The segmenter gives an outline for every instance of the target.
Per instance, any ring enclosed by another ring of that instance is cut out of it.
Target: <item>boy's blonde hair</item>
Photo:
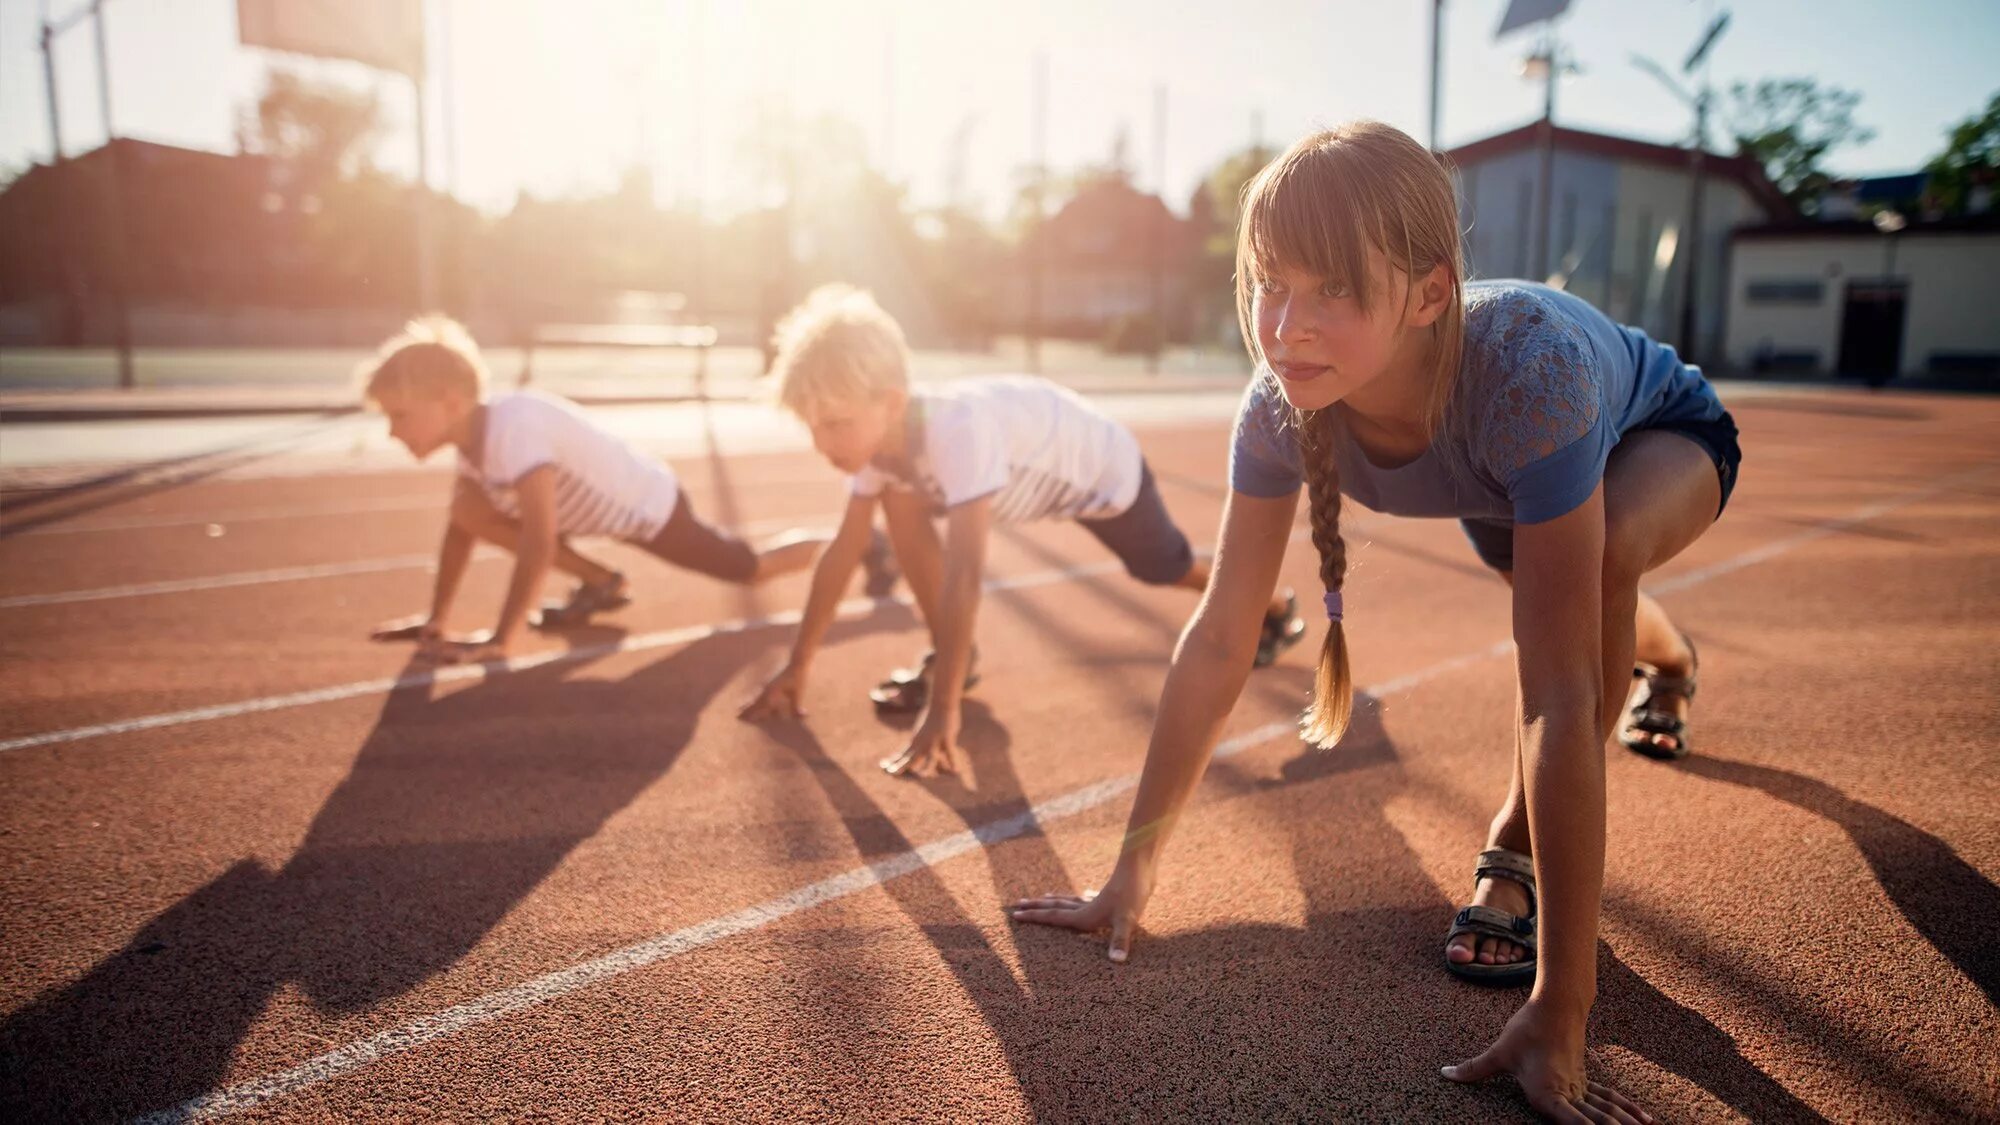
[[[365,402],[378,407],[384,398],[439,399],[457,392],[475,402],[484,400],[488,375],[476,343],[463,325],[447,316],[432,314],[409,321],[402,332],[383,343],[372,358],[362,364],[359,373]]]
[[[810,423],[822,405],[831,401],[859,401],[886,391],[907,391],[909,359],[906,341],[900,325],[865,291],[846,284],[827,284],[816,289],[780,321],[774,333],[775,355],[769,384],[780,406]]]
[[[1375,121],[1360,121],[1306,136],[1258,173],[1245,190],[1237,251],[1236,295],[1242,334],[1253,362],[1262,368],[1264,359],[1256,330],[1255,301],[1260,280],[1282,269],[1296,269],[1348,288],[1365,314],[1377,301],[1407,299],[1410,286],[1442,266],[1450,276],[1450,304],[1430,328],[1433,393],[1427,411],[1434,436],[1450,429],[1448,406],[1457,381],[1464,336],[1463,262],[1456,194],[1449,161],[1394,127]],[[1310,505],[1312,540],[1320,556],[1322,583],[1329,594],[1341,591],[1348,563],[1339,529],[1341,492],[1330,410],[1301,414],[1297,428]],[[1306,741],[1329,747],[1345,733],[1351,718],[1351,675],[1341,622],[1331,621],[1317,669],[1313,701],[1301,721]],[[1383,253],[1405,284],[1401,292],[1379,292],[1368,265],[1370,247]]]

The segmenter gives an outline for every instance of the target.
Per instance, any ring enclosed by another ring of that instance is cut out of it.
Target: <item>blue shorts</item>
[[[1738,439],[1738,430],[1732,416],[1725,410],[1718,418],[1706,421],[1674,423],[1643,427],[1637,431],[1652,430],[1676,433],[1694,442],[1708,454],[1717,471],[1721,490],[1717,519],[1726,507],[1736,482],[1742,455]],[[1512,573],[1513,565],[1513,521],[1492,519],[1461,519],[1461,525],[1481,561],[1495,570]]]
[[[1175,585],[1188,575],[1195,561],[1191,544],[1166,510],[1150,466],[1142,460],[1142,480],[1135,500],[1123,513],[1104,519],[1081,519],[1076,521],[1116,555],[1133,578],[1151,585]]]

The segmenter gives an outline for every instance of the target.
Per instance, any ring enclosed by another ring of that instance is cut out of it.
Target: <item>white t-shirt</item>
[[[1105,519],[1122,513],[1136,500],[1142,477],[1142,456],[1134,434],[1066,388],[1039,378],[1011,376],[960,379],[945,387],[913,389],[906,419],[907,447],[901,458],[883,458],[865,467],[850,480],[853,494],[874,497],[886,486],[922,494],[936,513],[990,495],[995,523],[1016,523],[1045,518]]]
[[[678,499],[678,480],[666,465],[598,426],[569,401],[533,390],[499,394],[487,400],[481,464],[475,465],[461,452],[458,472],[480,486],[499,511],[515,519],[521,518],[516,484],[531,471],[546,464],[555,469],[557,525],[560,535],[602,536],[641,541],[651,539],[664,526]]]

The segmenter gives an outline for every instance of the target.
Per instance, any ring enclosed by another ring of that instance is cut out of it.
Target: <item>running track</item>
[[[986,678],[966,710],[966,781],[899,782],[873,768],[903,733],[866,708],[865,686],[919,647],[906,606],[854,602],[815,671],[806,724],[744,725],[732,711],[781,656],[801,580],[746,594],[610,549],[636,578],[643,600],[601,627],[541,645],[512,672],[435,674],[361,638],[370,623],[422,607],[446,478],[426,471],[315,477],[238,468],[171,488],[112,480],[78,507],[7,495],[0,557],[0,1116],[8,1120],[358,1119],[1525,1119],[1516,1090],[1452,1087],[1436,1074],[1494,1036],[1521,995],[1462,986],[1439,969],[1439,944],[1503,785],[1511,743],[1507,597],[1450,526],[1350,512],[1350,629],[1364,701],[1346,744],[1307,753],[1288,732],[1308,682],[1306,647],[1253,678],[1168,861],[1131,964],[1110,966],[1097,939],[1008,925],[999,904],[1022,893],[1090,887],[1110,869],[1167,654],[1192,600],[1130,583],[1079,529],[1040,525],[997,535],[981,622]],[[2000,712],[1992,685],[2000,660],[2000,401],[1822,392],[1738,401],[1748,459],[1731,511],[1691,552],[1650,579],[1705,657],[1690,760],[1669,766],[1610,751],[1610,854],[1592,1068],[1668,1120],[2000,1119]],[[757,529],[827,521],[841,490],[807,455],[681,462],[704,514]],[[1227,427],[1220,420],[1141,430],[1171,508],[1199,542],[1214,538]],[[460,601],[470,626],[496,604],[506,565],[477,561]],[[1285,580],[1311,590],[1311,548],[1296,538]]]

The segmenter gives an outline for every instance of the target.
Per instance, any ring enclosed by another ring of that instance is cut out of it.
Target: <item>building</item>
[[[1588,299],[1611,316],[1676,345],[1698,363],[1713,358],[1722,348],[1728,293],[1725,270],[1731,230],[1740,224],[1790,220],[1796,212],[1752,158],[1706,153],[1703,161],[1700,233],[1689,239],[1693,154],[1687,149],[1555,126],[1548,229],[1542,233],[1548,281]],[[1461,204],[1470,277],[1531,277],[1538,263],[1535,247],[1540,226],[1545,126],[1538,122],[1451,150],[1461,178]],[[1681,312],[1690,245],[1698,247],[1695,339],[1683,342]]]
[[[1888,211],[1875,219],[1752,225],[1733,233],[1726,354],[1729,365],[1752,371],[1794,370],[1885,378],[1897,375],[1974,376],[2000,386],[2000,318],[1994,314],[2000,286],[2000,214],[1987,213],[1952,219],[1909,219]]]
[[[1040,326],[1043,334],[1102,340],[1121,323],[1152,325],[1156,309],[1162,312],[1167,339],[1183,338],[1187,332],[1190,268],[1198,250],[1197,237],[1187,221],[1175,215],[1159,197],[1136,189],[1124,176],[1108,175],[1089,179],[1053,217],[1028,233],[1019,250],[1014,323],[1025,323],[1030,303],[1030,279],[1038,260],[1041,269]]]

